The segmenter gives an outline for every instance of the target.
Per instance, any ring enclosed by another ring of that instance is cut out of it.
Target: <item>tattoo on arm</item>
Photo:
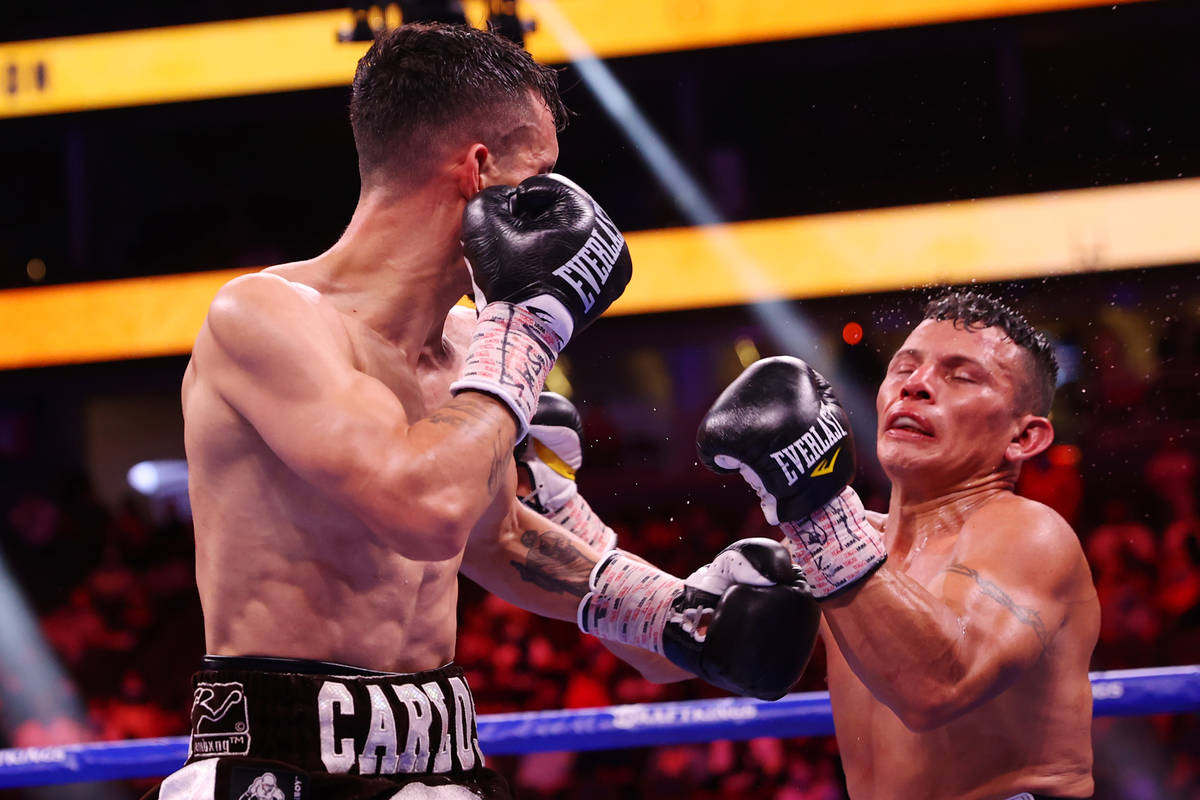
[[[1032,628],[1041,643],[1043,650],[1047,649],[1052,638],[1038,612],[1032,608],[1019,605],[1010,597],[995,583],[982,577],[978,571],[963,564],[955,563],[945,568],[944,572],[966,576],[974,581],[983,593],[1002,605],[1022,623]]]
[[[489,493],[494,494],[498,491],[504,470],[512,461],[514,457],[511,450],[503,448],[500,442],[493,439],[492,444],[492,461],[488,476],[487,482]]]
[[[457,428],[473,422],[487,423],[487,419],[473,404],[468,398],[455,398],[425,419],[432,424],[446,425]]]
[[[471,399],[462,397],[453,399],[424,419],[430,423],[460,429],[473,424],[486,425],[490,423],[489,418],[476,407]],[[504,471],[512,457],[512,451],[504,447],[502,442],[497,438],[493,438],[491,459],[487,482],[489,492],[494,494],[500,486]],[[478,431],[479,436],[485,435],[486,431]]]
[[[524,563],[515,560],[509,561],[517,570],[523,580],[548,591],[582,598],[588,591],[588,577],[593,565],[590,561],[567,537],[556,531],[543,531],[527,530],[522,533],[521,542],[528,550]]]

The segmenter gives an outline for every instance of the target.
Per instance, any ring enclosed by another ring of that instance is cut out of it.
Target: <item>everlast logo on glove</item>
[[[794,485],[805,472],[817,465],[817,469],[812,470],[812,478],[832,472],[837,454],[831,450],[847,436],[847,432],[836,413],[827,409],[821,412],[816,423],[789,445],[778,451],[770,453],[770,457],[778,464],[789,486]],[[818,461],[827,457],[828,462],[818,465]]]
[[[603,210],[596,206],[595,227],[581,249],[564,265],[554,270],[554,274],[572,286],[582,301],[584,313],[590,311],[625,247],[625,242],[621,234]]]
[[[623,291],[632,276],[632,262],[624,239],[610,218],[588,193],[562,175],[551,174],[529,177],[518,186],[493,186],[483,190],[468,203],[463,216],[463,247],[475,287],[475,301],[478,309],[493,301],[528,303],[543,313],[568,316],[554,326],[577,334],[591,324]],[[563,305],[557,312],[546,298]]]

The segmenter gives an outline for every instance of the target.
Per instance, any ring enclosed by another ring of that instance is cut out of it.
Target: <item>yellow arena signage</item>
[[[345,9],[0,44],[0,118],[348,85],[366,43],[338,41],[338,32],[351,28],[351,13]],[[710,2],[683,0],[522,0],[518,8],[523,17],[536,23],[562,18],[581,36],[580,52],[572,52],[555,24],[541,24],[527,37],[527,47],[540,62],[561,63],[584,54],[605,58],[1087,7],[1132,2],[1137,0],[856,0],[847,3],[824,0],[745,0],[741,2]],[[468,19],[480,26],[487,15],[484,0],[465,0]],[[400,23],[395,4],[389,6],[388,24]]]
[[[1200,262],[1200,226],[1194,225],[1194,210],[1200,206],[1200,178],[1162,182],[754,221],[707,227],[644,231],[626,236],[635,265],[633,281],[609,313],[633,314],[747,304],[760,301],[896,290],[917,286],[996,280]],[[247,270],[227,270],[104,282],[0,291],[0,369],[180,354],[188,353],[218,287]]]

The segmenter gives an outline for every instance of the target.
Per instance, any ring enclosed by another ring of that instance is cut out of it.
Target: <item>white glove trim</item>
[[[760,506],[768,523],[774,525],[780,525],[777,509],[777,499],[768,491],[759,475],[749,466],[737,459],[724,454],[717,454],[713,459],[716,464],[723,469],[739,471],[745,481],[754,489],[760,500]]]

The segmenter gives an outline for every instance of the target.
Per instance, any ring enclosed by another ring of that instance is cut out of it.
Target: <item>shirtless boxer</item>
[[[653,678],[695,674],[731,690],[761,696],[781,696],[808,658],[804,645],[778,657],[770,622],[816,627],[817,612],[781,545],[768,539],[739,542],[683,581],[597,539],[605,554],[518,502],[514,448],[528,430],[543,383],[560,349],[619,295],[632,274],[628,248],[607,215],[581,188],[550,172],[557,158],[557,125],[565,117],[553,74],[503,37],[464,27],[409,25],[379,37],[358,65],[350,106],[363,186],[353,219],[337,244],[313,260],[276,266],[229,283],[218,292],[197,339],[181,390],[207,655],[196,677],[188,763],[151,793],[163,800],[219,800],[261,790],[266,772],[289,800],[508,796],[501,778],[483,767],[469,690],[454,658],[458,572],[525,608],[569,621],[611,642]],[[479,311],[454,306],[469,291]]]
[[[923,320],[893,357],[878,393],[878,458],[893,484],[888,513],[870,525],[856,494],[846,485],[854,475],[853,444],[846,416],[823,378],[795,358],[768,359],[751,366],[722,394],[702,424],[697,441],[706,464],[719,471],[738,470],[757,491],[769,522],[778,525],[820,603],[836,734],[851,798],[947,800],[1090,796],[1093,791],[1089,660],[1098,636],[1099,606],[1088,566],[1072,528],[1052,509],[1013,494],[1021,463],[1048,448],[1055,434],[1047,418],[1057,371],[1050,345],[1023,318],[984,295],[960,291],[929,303]]]

